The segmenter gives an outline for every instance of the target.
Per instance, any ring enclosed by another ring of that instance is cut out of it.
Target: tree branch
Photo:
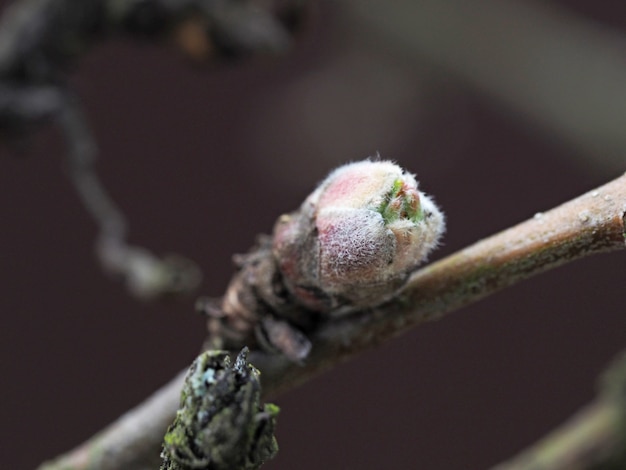
[[[110,425],[87,441],[56,460],[42,464],[38,469],[43,470],[80,469],[115,469],[156,470],[160,464],[159,449],[166,430],[173,420],[180,401],[180,394],[186,373],[185,371],[180,373],[136,408],[123,415]]]
[[[433,320],[526,278],[588,255],[625,248],[626,188],[626,174],[609,183],[545,213],[537,214],[531,219],[486,239],[415,272],[399,294],[383,305],[330,319],[308,335],[313,347],[304,364],[295,363],[281,355],[255,350],[251,352],[250,362],[262,371],[263,391],[266,396],[275,395],[304,382],[313,376],[368,348],[373,347],[427,320]],[[169,422],[173,419],[183,378],[181,374],[145,403],[128,413],[80,447],[41,469],[106,470],[143,470],[157,457],[161,439]]]
[[[615,180],[545,213],[539,213],[529,220],[486,239],[419,270],[412,275],[404,289],[391,301],[376,308],[364,311],[329,322],[311,336],[312,351],[304,367],[261,354],[252,355],[250,361],[263,372],[264,391],[270,394],[290,388],[338,362],[363,350],[374,346],[427,320],[432,320],[483,298],[503,288],[542,272],[588,255],[625,248],[626,186],[626,174]]]

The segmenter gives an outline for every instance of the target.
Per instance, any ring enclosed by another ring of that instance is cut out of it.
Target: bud
[[[305,306],[318,311],[327,311],[342,306],[366,307],[378,304],[390,297],[406,280],[410,272],[416,268],[437,245],[445,226],[443,215],[431,199],[419,191],[416,179],[391,162],[367,160],[342,166],[331,173],[305,201],[298,211],[280,218],[274,229],[273,251],[288,290]]]

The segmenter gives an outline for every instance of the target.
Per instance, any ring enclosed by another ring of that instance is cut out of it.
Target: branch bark
[[[398,295],[385,304],[329,320],[309,336],[313,348],[304,365],[294,363],[283,356],[257,350],[251,352],[250,362],[262,371],[264,396],[275,395],[302,383],[317,374],[368,348],[373,347],[425,321],[433,320],[531,276],[586,256],[625,248],[626,200],[626,174],[609,183],[545,213],[538,213],[531,219],[477,243],[415,272]],[[152,466],[167,425],[173,420],[182,383],[181,374],[147,401],[130,412],[75,450],[47,465],[42,466],[41,470],[87,470],[142,470]]]
[[[81,445],[55,460],[42,464],[38,469],[43,470],[80,469],[116,469],[155,470],[160,466],[159,448],[167,428],[172,422],[180,400],[180,394],[186,373],[185,371],[180,373],[136,408],[123,415],[106,428]]]
[[[419,270],[412,275],[404,289],[391,301],[379,307],[329,322],[311,337],[312,351],[304,367],[256,354],[249,359],[264,373],[264,392],[270,394],[286,389],[362,350],[376,345],[425,321],[437,319],[446,314],[483,298],[503,288],[542,272],[588,255],[625,248],[626,186],[626,174],[615,180],[545,213],[539,213],[529,220],[486,239]]]

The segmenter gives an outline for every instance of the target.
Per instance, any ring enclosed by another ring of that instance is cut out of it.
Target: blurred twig
[[[619,171],[623,166],[626,142],[626,65],[623,59],[626,48],[625,36],[622,32],[589,20],[553,3],[518,0],[482,0],[471,2],[460,0],[392,0],[385,2],[370,0],[345,0],[347,18],[360,23],[365,32],[401,55],[441,66],[480,92],[496,100],[545,131],[549,138],[555,136],[570,146],[570,156],[585,160],[585,168],[607,167]]]
[[[617,470],[626,468],[626,353],[623,352],[611,365],[603,375],[598,396],[592,403],[577,413],[564,424],[544,438],[509,461],[496,466],[491,470]]]
[[[97,145],[78,97],[72,94],[67,83],[67,69],[95,42],[116,34],[154,40],[169,40],[190,58],[200,61],[261,53],[281,53],[290,45],[290,36],[281,16],[302,6],[299,0],[284,4],[279,8],[270,2],[262,8],[252,1],[215,0],[20,0],[8,7],[0,23],[0,134],[11,145],[21,144],[40,124],[55,121],[65,138],[68,149],[68,173],[81,201],[95,221],[100,232],[96,246],[99,261],[108,272],[124,280],[131,294],[140,299],[150,299],[193,292],[199,284],[201,276],[199,268],[192,262],[176,254],[160,258],[142,248],[129,245],[127,239],[127,225],[123,214],[110,197],[95,170]]]

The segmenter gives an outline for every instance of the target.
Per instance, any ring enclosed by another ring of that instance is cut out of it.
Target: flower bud
[[[305,201],[297,212],[281,217],[274,228],[273,250],[285,285],[298,301],[313,310],[326,311],[345,305],[357,307],[373,306],[386,300],[406,281],[408,274],[420,264],[437,244],[445,226],[443,215],[430,198],[419,191],[416,179],[391,162],[367,160],[342,166],[331,173]]]

